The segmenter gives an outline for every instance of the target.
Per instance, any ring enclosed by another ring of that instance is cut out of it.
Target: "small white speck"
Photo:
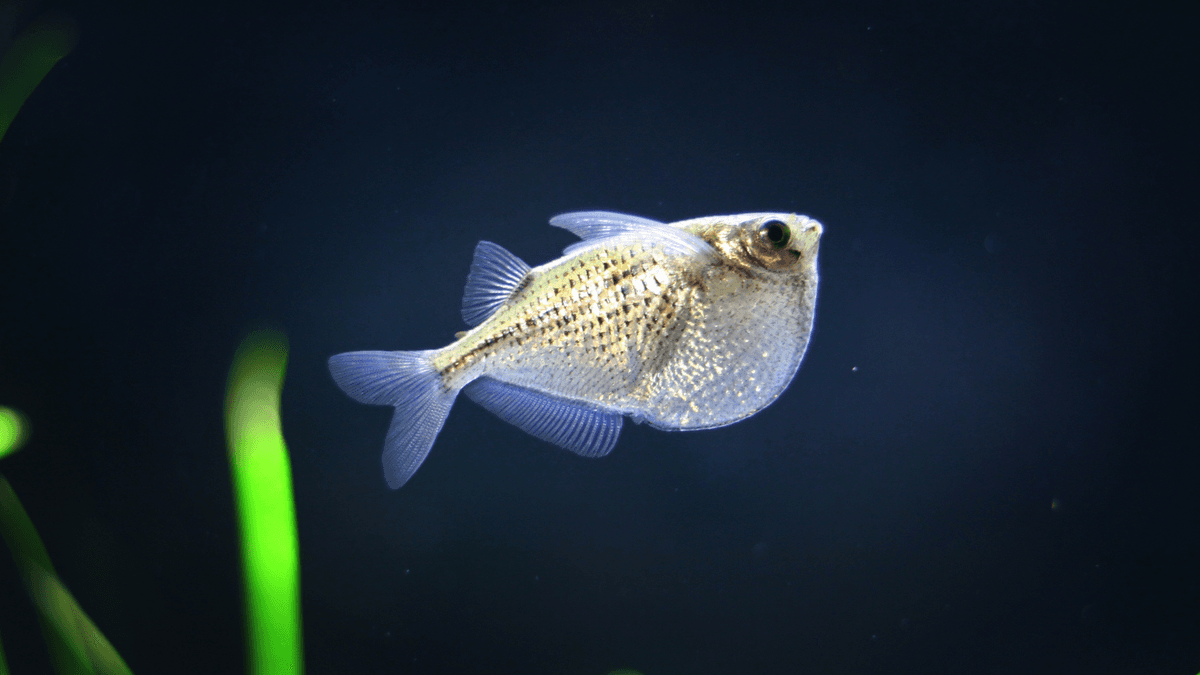
[[[858,367],[856,366],[852,367],[852,372],[856,372],[858,371]]]
[[[404,571],[404,575],[409,575],[411,570],[409,569],[405,569]]]

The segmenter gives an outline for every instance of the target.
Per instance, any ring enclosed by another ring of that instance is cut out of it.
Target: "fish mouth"
[[[792,241],[789,247],[798,257],[810,259],[817,252],[820,238],[823,233],[823,227],[820,222],[805,216],[796,216],[796,221],[793,226]]]

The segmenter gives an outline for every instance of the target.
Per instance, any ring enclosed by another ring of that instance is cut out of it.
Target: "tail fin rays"
[[[398,489],[413,475],[427,456],[451,409],[458,392],[444,389],[441,377],[432,365],[432,351],[363,351],[339,354],[330,358],[328,364],[334,380],[347,395],[362,403],[393,406],[395,411],[386,439],[382,458],[385,478],[390,488]]]

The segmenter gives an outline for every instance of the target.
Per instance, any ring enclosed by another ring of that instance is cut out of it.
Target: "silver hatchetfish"
[[[612,212],[576,212],[557,216],[549,222],[582,238],[555,261],[533,268],[497,244],[481,240],[476,247],[463,298],[462,317],[471,328],[444,348],[422,351],[363,351],[338,354],[328,360],[333,379],[344,392],[361,403],[395,406],[383,451],[384,476],[393,490],[408,481],[426,457],[460,392],[497,416],[536,437],[586,457],[602,457],[614,449],[625,417],[665,430],[697,430],[725,426],[751,416],[772,403],[792,381],[808,345],[814,317],[818,281],[817,256],[822,224],[801,214],[758,213],[697,218],[669,224]]]

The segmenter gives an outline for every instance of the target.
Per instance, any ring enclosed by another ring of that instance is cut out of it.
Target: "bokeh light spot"
[[[20,448],[28,438],[29,425],[23,416],[17,411],[0,405],[0,458]]]

